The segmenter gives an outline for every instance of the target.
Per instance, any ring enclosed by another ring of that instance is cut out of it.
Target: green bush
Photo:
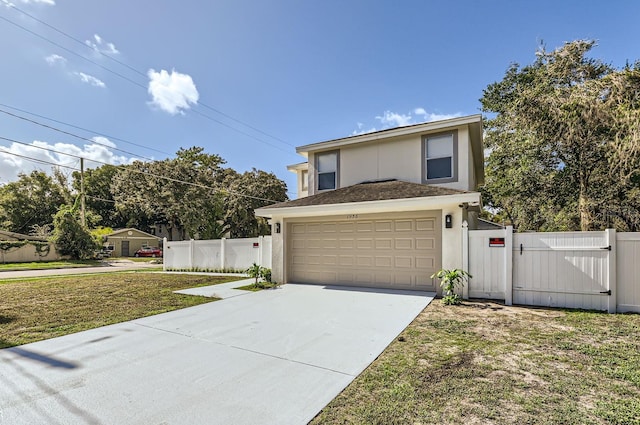
[[[458,269],[442,269],[432,275],[431,278],[437,278],[441,280],[440,286],[444,289],[443,302],[446,305],[457,305],[461,303],[461,298],[455,291],[457,287],[463,287],[465,281],[472,277],[468,272]]]

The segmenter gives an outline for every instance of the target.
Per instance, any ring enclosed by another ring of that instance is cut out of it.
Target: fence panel
[[[506,281],[506,276],[505,269],[506,265],[505,252],[506,247],[498,244],[494,244],[490,247],[490,241],[495,238],[504,238],[508,235],[506,229],[498,229],[494,230],[477,230],[469,231],[469,272],[472,277],[469,281],[469,287],[468,294],[470,298],[505,299]]]
[[[163,267],[166,269],[191,269],[190,246],[190,241],[170,241],[163,244]]]
[[[635,312],[640,313],[640,233],[617,233],[617,239],[617,312]]]
[[[254,263],[271,269],[271,236],[254,238],[207,240],[175,241],[166,241],[164,245],[164,269],[193,270],[208,270],[231,269],[239,271],[245,270]]]
[[[247,238],[243,239],[229,239],[225,241],[225,267],[238,270],[245,270],[254,263],[260,264],[260,242],[259,238]]]
[[[222,249],[222,244],[221,240],[200,240],[198,241],[193,241],[193,256],[192,260],[193,268],[198,269],[210,270],[221,269],[222,267],[221,261]]]
[[[608,310],[608,297],[605,292],[609,289],[608,276],[609,271],[608,264],[610,252],[606,248],[606,232],[570,232],[550,233],[521,233],[514,235],[513,248],[513,303],[518,304],[603,310]]]

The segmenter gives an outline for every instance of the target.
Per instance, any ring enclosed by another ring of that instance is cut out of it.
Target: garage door
[[[439,211],[418,213],[400,213],[392,215],[350,216],[289,222],[287,226],[287,246],[288,282],[330,284],[398,289],[407,289],[436,291],[435,282],[429,277],[441,267],[441,228]]]

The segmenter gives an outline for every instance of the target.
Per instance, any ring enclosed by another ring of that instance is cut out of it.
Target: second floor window
[[[308,189],[308,171],[306,170],[302,170],[301,173],[301,187],[302,191],[307,191]]]
[[[337,176],[338,156],[337,152],[332,152],[328,153],[316,154],[317,162],[317,191],[337,189]]]
[[[441,134],[439,135],[429,136],[424,138],[426,159],[425,160],[426,182],[433,181],[442,182],[455,181],[456,175],[455,165],[456,143],[455,134]]]

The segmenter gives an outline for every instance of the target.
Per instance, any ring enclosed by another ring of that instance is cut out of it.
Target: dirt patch
[[[485,300],[465,301],[462,306],[446,307],[437,299],[429,305],[402,334],[404,342],[393,342],[377,360],[314,419],[313,424],[380,424],[393,423],[426,424],[430,423],[455,424],[570,423],[581,424],[640,424],[640,315],[608,315],[604,313],[512,306]]]

